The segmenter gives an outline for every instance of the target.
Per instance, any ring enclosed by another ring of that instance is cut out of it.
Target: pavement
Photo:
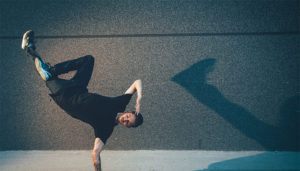
[[[199,151],[195,150],[191,151],[180,151],[174,150],[170,151],[162,150],[149,151],[151,150],[127,151],[116,151],[104,150],[101,155],[102,167],[102,171],[272,171],[295,171],[300,170],[300,152],[289,152],[243,151],[238,152],[236,151]],[[90,151],[2,151],[0,154],[0,170],[7,171],[24,171],[28,170],[33,171],[66,171],[70,170],[75,171],[80,171],[93,170],[92,162],[90,158]]]

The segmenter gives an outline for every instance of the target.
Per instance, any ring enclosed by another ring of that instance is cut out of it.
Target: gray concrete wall
[[[299,150],[299,10],[299,1],[116,1],[8,1],[0,0],[0,7],[0,71],[1,85],[0,138],[0,150],[91,149],[94,136],[91,127],[65,114],[48,96],[49,91],[35,71],[32,62],[20,48],[22,34],[30,28],[36,32],[38,51],[45,60],[53,64],[89,54],[95,57],[95,66],[91,81],[88,87],[90,91],[109,96],[121,95],[135,79],[142,79],[144,91],[141,109],[145,120],[143,126],[137,129],[128,129],[118,126],[108,141],[106,149],[119,150],[153,149],[186,150]],[[134,109],[134,99],[127,108]],[[73,73],[64,77],[69,78]]]

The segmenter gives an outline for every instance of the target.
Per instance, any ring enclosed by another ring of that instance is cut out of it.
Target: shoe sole
[[[39,60],[35,59],[35,65],[37,70],[44,81],[48,81],[47,80],[41,68]]]
[[[24,50],[25,50],[26,42],[26,37],[28,37],[28,36],[32,31],[33,30],[29,30],[25,32],[23,36],[21,48]]]

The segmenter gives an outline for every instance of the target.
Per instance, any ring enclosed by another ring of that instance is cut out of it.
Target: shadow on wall
[[[250,138],[254,139],[259,143],[267,150],[285,150],[300,151],[299,143],[300,135],[298,126],[300,118],[298,110],[300,99],[299,95],[286,100],[284,104],[281,106],[280,110],[282,118],[281,119],[280,125],[275,126],[264,123],[251,114],[249,111],[225,98],[218,89],[214,86],[206,83],[206,76],[209,72],[213,71],[213,67],[216,61],[215,59],[206,59],[196,63],[187,69],[179,73],[172,78],[173,81],[184,88],[195,98],[200,102],[213,110],[240,131]]]
[[[300,154],[296,152],[282,152],[278,153],[272,152],[267,152],[259,154],[250,156],[249,156],[232,159],[214,163],[210,165],[207,169],[201,170],[196,170],[199,171],[225,171],[223,170],[229,171],[227,170],[234,171],[250,170],[261,171],[269,171],[273,170],[288,171],[295,171],[300,169],[299,158],[300,160]]]

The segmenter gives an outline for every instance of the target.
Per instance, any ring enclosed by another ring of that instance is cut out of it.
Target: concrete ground
[[[272,171],[300,171],[300,152],[269,152],[247,151],[235,152],[229,151],[225,152],[219,151],[167,151],[163,150],[149,151],[145,150],[137,151],[112,151],[108,150],[102,152],[102,171]],[[93,170],[92,162],[90,158],[90,151],[2,151],[0,154],[0,170],[3,171],[79,171]]]

